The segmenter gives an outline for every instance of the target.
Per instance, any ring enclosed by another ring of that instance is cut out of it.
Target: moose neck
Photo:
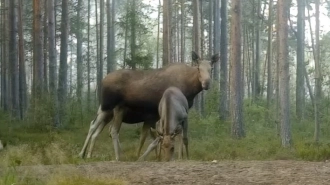
[[[192,102],[196,95],[203,90],[201,84],[201,82],[199,80],[199,71],[197,67],[189,67],[188,71],[187,72],[187,85],[186,83],[187,92],[189,93],[185,94],[189,103],[189,107],[191,107],[190,102]]]

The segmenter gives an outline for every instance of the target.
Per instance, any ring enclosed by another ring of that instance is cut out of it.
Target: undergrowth
[[[330,159],[330,128],[325,124],[321,124],[321,140],[317,143],[313,142],[314,126],[312,113],[307,112],[303,122],[297,123],[296,118],[291,115],[292,134],[293,144],[291,148],[282,148],[278,128],[278,121],[273,109],[267,110],[263,101],[253,103],[248,98],[244,102],[244,120],[246,137],[238,140],[231,138],[231,121],[220,121],[218,117],[218,110],[217,105],[218,97],[214,90],[208,90],[206,97],[206,113],[203,118],[192,108],[189,113],[189,151],[191,160],[207,161],[212,160],[298,160],[321,161]],[[96,117],[97,106],[90,110],[85,108],[74,101],[68,103],[66,120],[64,125],[56,129],[51,126],[53,121],[52,109],[47,100],[34,111],[35,116],[29,111],[24,121],[13,120],[7,113],[0,112],[0,140],[7,142],[7,147],[0,154],[0,168],[6,168],[10,169],[17,166],[26,165],[71,164],[78,164],[93,161],[115,160],[112,142],[108,132],[109,124],[97,138],[92,159],[80,159],[78,155],[82,147],[88,132],[90,121]],[[119,134],[122,150],[121,161],[134,161],[138,159],[136,155],[142,124],[124,124]],[[11,170],[0,170],[0,184],[20,184],[18,176]],[[75,178],[88,182],[92,179],[85,179],[77,175],[69,178],[58,178],[57,184],[74,184]],[[323,107],[322,122],[329,122],[330,118],[327,107]],[[153,151],[146,160],[152,161],[156,160]],[[142,153],[146,149],[151,140],[149,137],[146,141]],[[313,111],[307,107],[305,111]],[[325,101],[324,106],[329,105]],[[52,184],[46,182],[43,184]]]

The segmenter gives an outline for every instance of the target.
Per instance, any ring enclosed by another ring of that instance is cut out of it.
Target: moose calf
[[[164,92],[159,104],[158,108],[160,119],[156,124],[156,130],[158,137],[149,145],[147,150],[139,159],[140,161],[145,159],[148,154],[160,144],[160,150],[164,150],[165,161],[169,161],[173,159],[175,140],[174,140],[176,135],[179,135],[180,146],[179,149],[179,159],[183,158],[182,157],[182,148],[184,143],[186,150],[187,158],[189,158],[188,149],[188,139],[187,134],[188,126],[188,122],[187,120],[189,107],[188,106],[188,102],[181,90],[176,87],[171,87],[167,88]],[[159,151],[160,156],[161,151]]]

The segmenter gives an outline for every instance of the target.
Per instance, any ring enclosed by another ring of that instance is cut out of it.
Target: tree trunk
[[[17,38],[17,30],[16,7],[16,0],[13,0],[9,1],[9,20],[8,18],[10,28],[9,47],[9,59],[11,66],[10,64],[11,86],[11,112],[14,117],[19,118],[21,114],[20,115],[19,102],[19,77],[18,60],[17,55],[18,57]]]
[[[59,115],[59,119],[61,124],[63,124],[65,113],[65,106],[67,95],[68,90],[67,89],[67,80],[68,66],[67,62],[68,54],[68,35],[69,31],[68,28],[69,24],[68,13],[68,0],[62,0],[62,6],[61,27],[61,36],[60,57],[59,75],[58,88],[58,98],[60,110]]]
[[[33,84],[34,93],[33,94],[34,100],[39,99],[43,92],[43,77],[44,79],[43,71],[44,73],[43,66],[43,55],[42,42],[43,38],[42,37],[41,20],[42,16],[41,13],[41,9],[40,4],[41,6],[41,1],[39,0],[35,0],[33,1],[34,13],[34,28],[33,26],[34,39],[33,44],[34,42],[33,56],[34,60],[33,81],[34,86]]]
[[[100,103],[101,90],[100,83],[102,81],[98,80],[100,79],[100,52],[101,52],[99,48],[100,48],[100,44],[99,46],[100,40],[99,33],[98,16],[98,10],[97,1],[99,0],[95,0],[95,18],[96,36],[96,73],[97,89],[97,93],[98,103]]]
[[[180,52],[181,56],[181,63],[185,63],[185,13],[184,9],[185,7],[184,5],[185,1],[183,0],[181,0],[181,54]]]
[[[18,24],[19,40],[19,100],[20,114],[20,118],[23,119],[25,110],[26,110],[27,106],[27,86],[26,81],[25,62],[25,55],[24,44],[23,25],[23,15],[22,17],[23,11],[23,0],[19,0],[19,7],[18,5],[19,11],[18,9],[19,14],[18,16],[19,20]]]
[[[289,71],[288,48],[288,24],[287,26],[288,18],[288,11],[289,5],[288,1],[284,0],[278,0],[278,25],[277,29],[279,38],[278,39],[278,52],[279,70],[280,74],[279,79],[279,83],[280,113],[281,132],[282,144],[283,147],[287,147],[291,146],[292,141],[291,140],[290,116],[290,109],[289,86]]]
[[[221,27],[220,26],[220,0],[215,0],[214,5],[214,53],[219,53],[220,51],[220,38],[221,40],[220,31]],[[213,75],[213,79],[217,82],[219,82],[220,76],[219,77],[220,69],[220,64],[221,63],[217,62],[213,64],[213,70],[214,68]],[[219,57],[222,57],[222,53],[221,56]],[[222,62],[221,59],[220,61]],[[221,12],[222,14],[222,11]]]
[[[48,28],[47,24],[48,20],[47,16],[48,8],[47,0],[44,0],[43,3],[44,10],[43,21],[43,34],[44,32],[43,39],[43,79],[43,91],[46,93],[48,93],[48,50],[45,48],[47,48],[48,36]]]
[[[104,0],[100,0],[100,37],[99,58],[99,69],[98,76],[97,81],[98,79],[98,89],[101,89],[101,83],[103,76],[103,69],[104,51],[104,7]],[[100,100],[101,92],[100,90],[98,96]]]
[[[136,58],[135,60],[136,54],[136,23],[136,3],[134,0],[133,3],[131,7],[132,14],[132,18],[130,23],[131,29],[131,39],[130,43],[131,55],[131,61],[132,69],[135,70],[136,68]]]
[[[88,44],[87,42],[87,84],[87,106],[88,110],[90,110],[91,104],[91,91],[90,87],[91,79],[91,74],[90,57],[90,23],[91,7],[90,0],[88,0],[88,21],[87,40]]]
[[[157,49],[156,54],[156,67],[158,70],[159,66],[159,42],[160,26],[160,17],[161,11],[160,13],[161,9],[161,0],[159,0],[158,10],[157,25],[157,46],[155,47],[157,47],[156,51]]]
[[[244,130],[243,115],[243,111],[242,88],[242,80],[241,73],[242,69],[241,58],[241,27],[242,29],[241,22],[241,0],[232,0],[231,15],[231,50],[230,54],[231,70],[230,75],[231,83],[230,87],[231,95],[231,118],[232,124],[231,133],[233,138],[241,138],[245,136]]]
[[[314,138],[315,142],[319,142],[320,132],[320,106],[322,90],[322,80],[320,58],[320,51],[319,32],[320,23],[319,16],[320,12],[319,10],[320,4],[320,0],[315,0],[315,17],[316,21],[315,36],[315,82],[315,129]]]
[[[76,93],[78,101],[81,105],[82,92],[83,84],[83,69],[82,50],[82,41],[83,37],[82,36],[81,17],[81,12],[83,7],[82,4],[82,0],[78,0],[77,9],[77,23],[76,21],[77,27],[77,55],[76,59],[77,67],[77,95]]]
[[[172,14],[171,13],[170,8],[171,4],[171,0],[163,0],[163,66],[165,66],[170,63],[171,55],[171,51],[170,46],[171,42],[171,20],[170,18]]]
[[[228,70],[227,63],[228,59],[227,56],[228,50],[227,46],[228,42],[227,35],[227,1],[225,0],[221,0],[221,37],[220,44],[221,42],[220,49],[220,54],[221,52],[220,59],[221,64],[220,69],[221,69],[220,74],[220,102],[219,115],[221,120],[226,120],[228,116],[228,107],[227,105],[228,101],[228,97],[227,93],[228,89]],[[238,31],[241,32],[241,30]]]
[[[260,84],[260,21],[260,16],[261,4],[261,0],[258,0],[257,6],[256,21],[256,26],[255,30],[256,34],[255,47],[255,62],[254,79],[255,89],[254,100],[258,99],[258,98],[260,95],[260,89],[261,91]]]
[[[272,76],[272,32],[273,32],[272,28],[273,22],[272,18],[273,14],[273,0],[270,0],[269,3],[269,7],[268,26],[268,51],[268,55],[267,74],[267,107],[269,110],[271,103],[273,91]]]
[[[48,6],[48,41],[49,61],[49,85],[50,99],[52,99],[54,103],[54,125],[55,127],[59,125],[58,99],[56,95],[56,72],[57,64],[56,43],[56,39],[55,32],[56,34],[55,25],[56,27],[55,18],[55,7],[54,0],[47,0]]]
[[[193,47],[195,52],[200,56],[201,56],[201,42],[200,24],[200,15],[199,0],[193,0]],[[195,97],[195,101],[194,105],[197,111],[200,113],[201,109],[201,93],[200,93]]]
[[[296,93],[296,114],[299,124],[304,117],[303,111],[304,113],[305,95],[305,90],[304,83],[305,85],[304,78],[304,66],[305,61],[304,52],[305,52],[304,48],[305,44],[305,0],[300,0],[302,1],[297,1],[298,5],[297,27],[297,62]]]
[[[116,62],[116,56],[115,49],[116,51],[115,44],[116,46],[115,33],[116,28],[115,30],[116,11],[116,0],[112,0],[111,9],[112,16],[111,17],[110,37],[111,44],[110,45],[110,55],[111,59],[110,64],[111,64],[110,71],[111,72],[116,70],[117,63]]]

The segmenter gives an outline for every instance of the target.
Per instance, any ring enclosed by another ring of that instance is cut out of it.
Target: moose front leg
[[[157,147],[160,141],[160,137],[159,137],[155,139],[148,147],[146,151],[138,160],[139,161],[144,161],[147,155],[153,150]]]

